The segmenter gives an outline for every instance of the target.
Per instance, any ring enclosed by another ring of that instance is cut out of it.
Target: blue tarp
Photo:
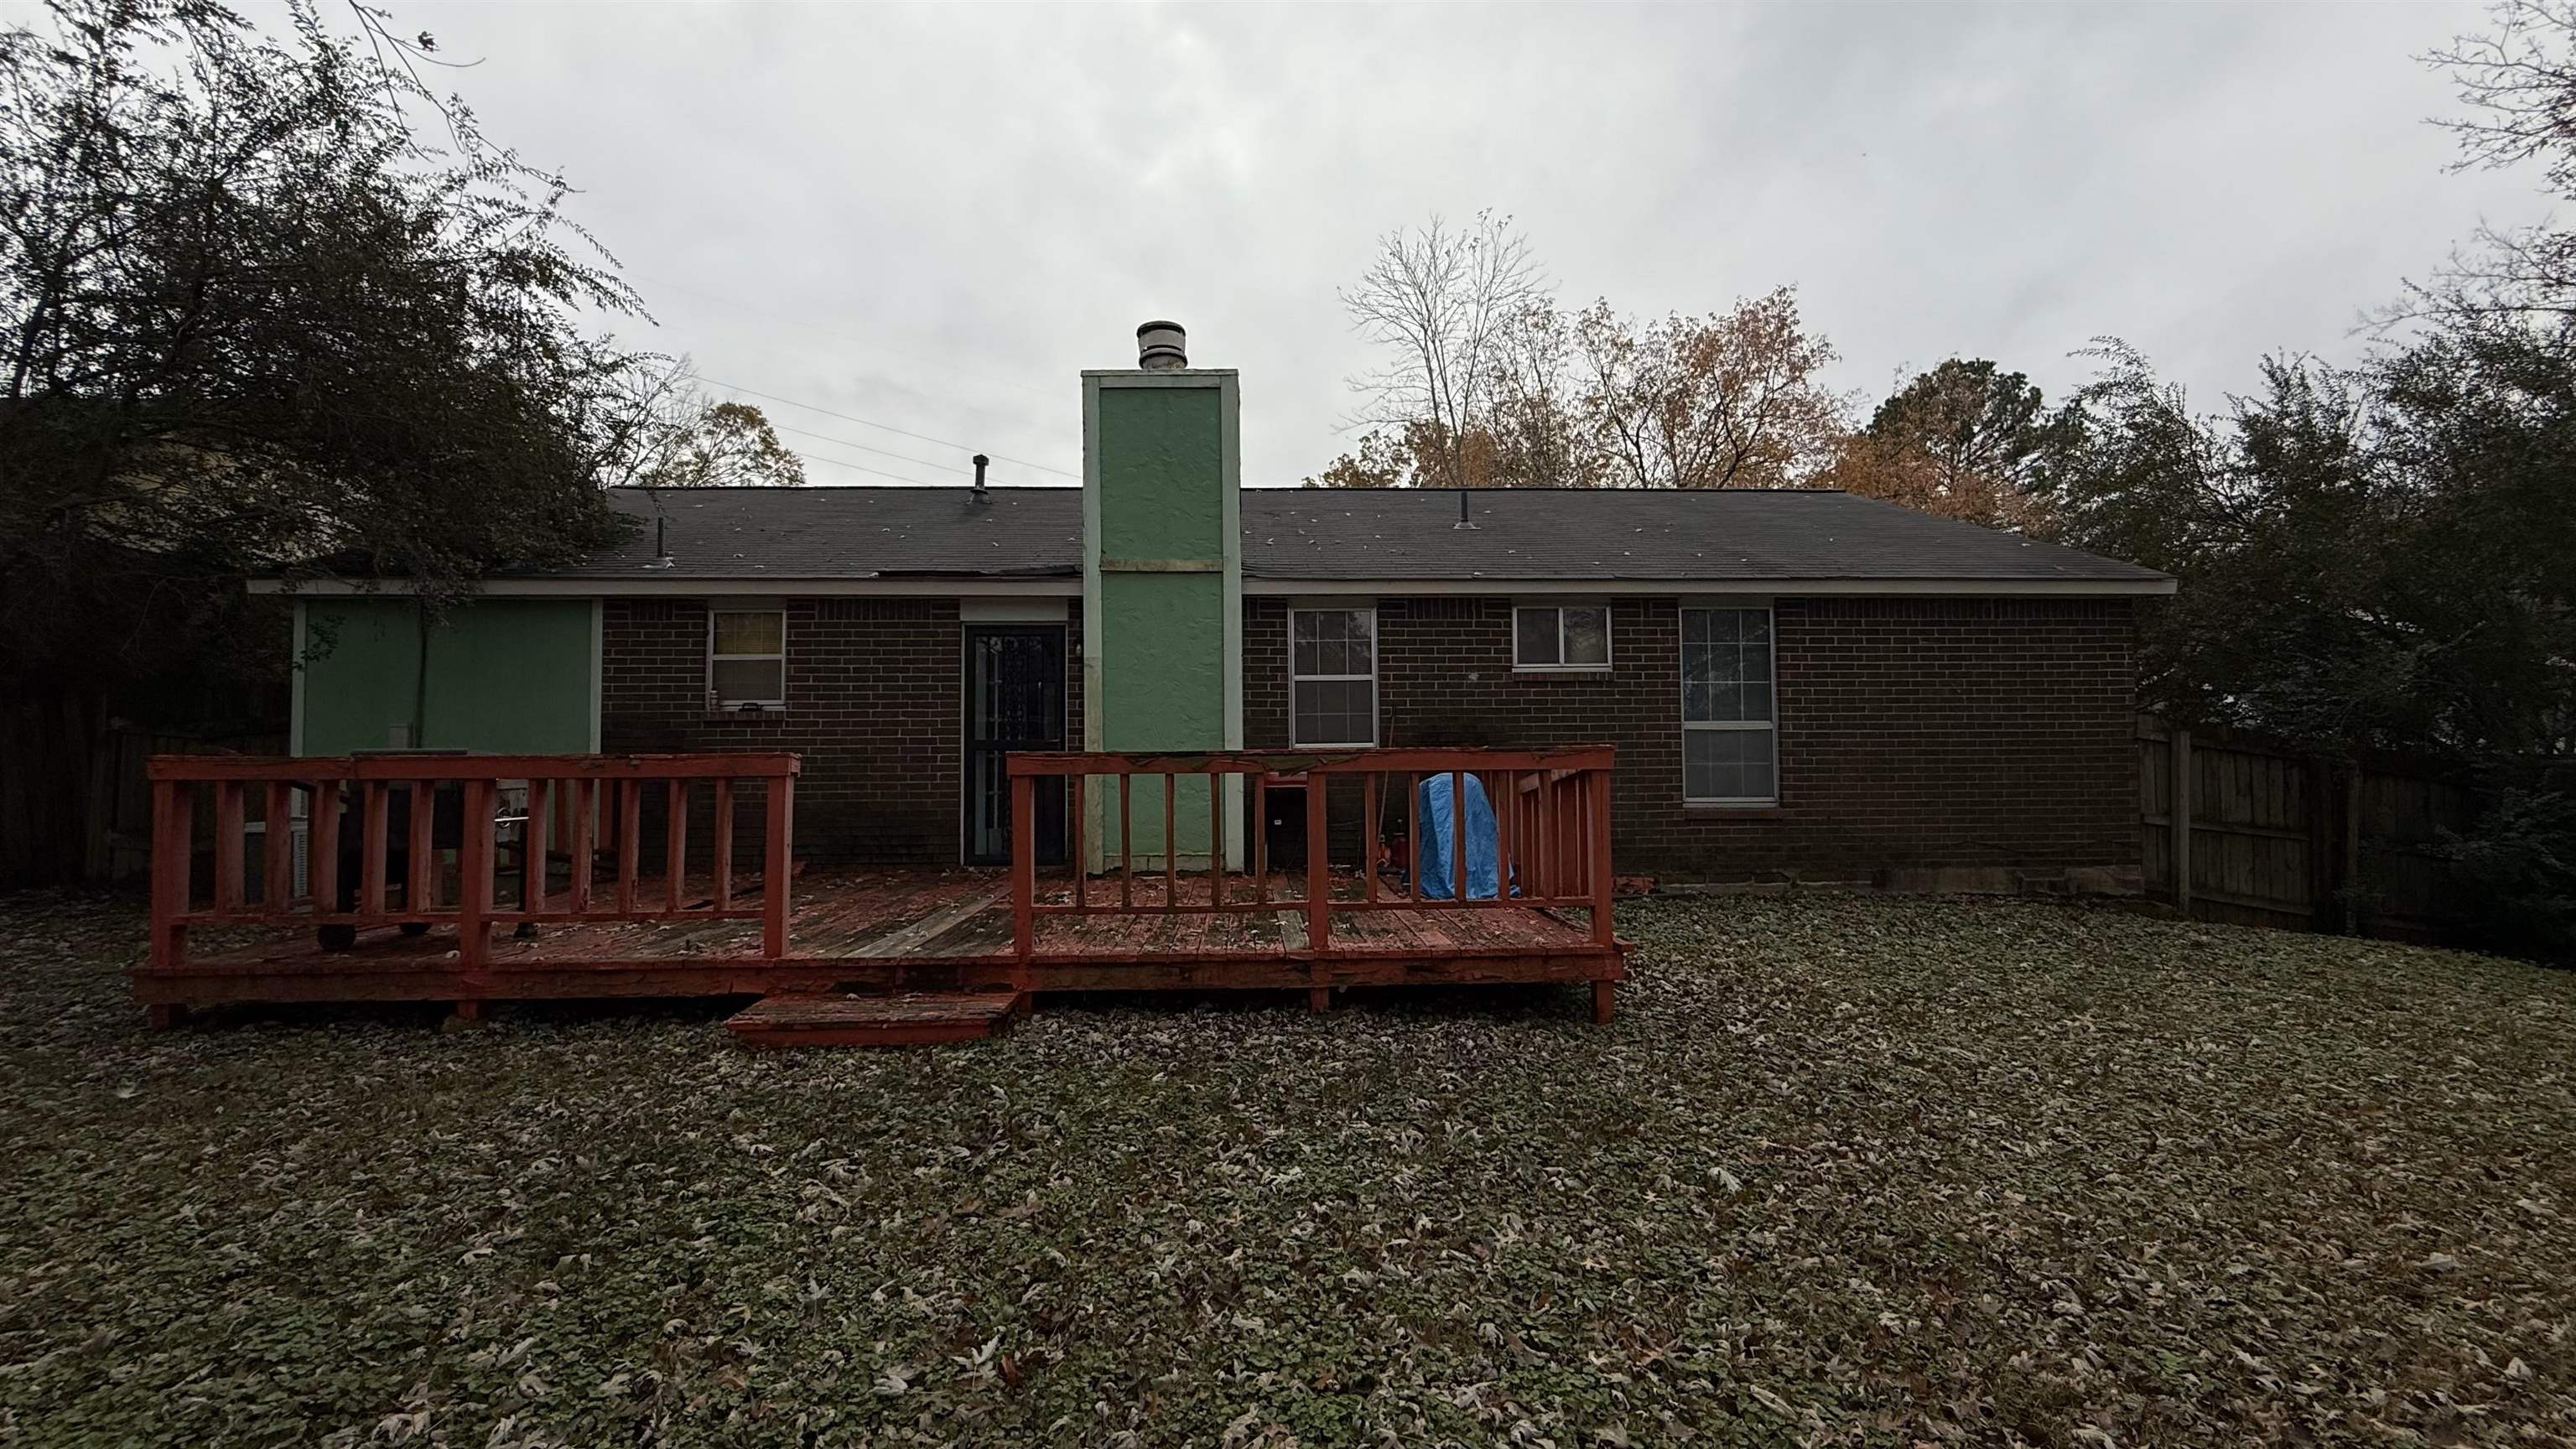
[[[1417,787],[1419,827],[1423,838],[1418,842],[1421,894],[1424,899],[1452,899],[1457,871],[1452,853],[1455,839],[1451,797],[1453,774],[1443,773],[1424,778]],[[1467,892],[1469,899],[1494,899],[1497,894],[1498,858],[1495,818],[1481,781],[1472,773],[1464,776],[1467,860]]]

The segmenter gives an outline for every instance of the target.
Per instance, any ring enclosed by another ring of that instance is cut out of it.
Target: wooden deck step
[[[1027,1005],[1026,992],[945,992],[866,995],[835,993],[770,995],[728,1019],[725,1024],[743,1046],[754,1048],[846,1046],[894,1047],[962,1042],[996,1035]]]

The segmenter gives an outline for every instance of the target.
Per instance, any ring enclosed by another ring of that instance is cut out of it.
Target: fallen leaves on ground
[[[1284,999],[1052,1003],[1006,1040],[930,1051],[749,1056],[723,1039],[713,1006],[516,1009],[487,1029],[442,1035],[429,1008],[237,1014],[209,1028],[147,1034],[117,972],[140,950],[140,916],[109,903],[19,898],[0,920],[0,1441],[33,1444],[1343,1444],[2536,1444],[2576,1436],[2576,976],[2452,952],[2159,920],[2068,904],[1807,897],[1639,901],[1621,919],[1642,947],[1609,1029],[1568,989],[1357,997],[1326,1017]]]

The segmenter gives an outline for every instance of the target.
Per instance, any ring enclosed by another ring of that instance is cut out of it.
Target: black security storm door
[[[1060,626],[968,625],[965,630],[964,793],[966,860],[974,864],[1008,864],[1011,850],[1010,787],[1004,759],[1012,751],[1059,751],[1066,747],[1065,630]],[[1040,863],[1062,864],[1066,831],[1064,781],[1044,777],[1037,782],[1035,836]]]

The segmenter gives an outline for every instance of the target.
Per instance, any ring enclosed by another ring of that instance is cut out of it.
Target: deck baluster
[[[245,836],[243,789],[238,782],[222,781],[215,788],[215,900],[218,911],[239,912],[244,909],[244,856]]]
[[[629,779],[622,782],[618,800],[618,848],[615,902],[617,911],[622,915],[631,915],[636,908],[638,871],[640,867],[641,780]]]
[[[520,902],[521,913],[531,916],[542,913],[546,909],[552,781],[543,779],[526,780],[527,796],[521,843],[522,864]]]
[[[666,783],[666,831],[665,854],[666,876],[666,908],[674,914],[683,910],[687,899],[684,888],[686,854],[687,784],[685,780],[674,779]]]
[[[318,916],[340,915],[340,840],[344,812],[343,782],[337,778],[315,781],[308,808],[307,865],[308,889],[313,911]]]
[[[360,783],[361,876],[358,885],[359,913],[367,918],[380,917],[386,910],[386,879],[389,821],[389,787],[385,781],[370,779]]]
[[[735,822],[733,780],[719,777],[713,785],[713,836],[711,844],[711,861],[714,907],[720,913],[732,910],[733,886],[732,877]]]
[[[1451,774],[1452,845],[1454,885],[1453,904],[1463,909],[1468,903],[1467,838],[1465,800],[1463,789],[1465,774],[1464,770],[1453,770]]]
[[[1363,820],[1362,853],[1363,899],[1372,904],[1378,899],[1379,830],[1378,811],[1379,777],[1377,772],[1369,771],[1363,775]]]
[[[595,857],[597,848],[597,812],[600,793],[600,783],[589,778],[567,781],[571,810],[568,834],[571,857],[568,869],[568,910],[577,916],[588,914],[593,907]]]
[[[1222,774],[1212,773],[1206,776],[1209,797],[1208,872],[1211,908],[1221,910],[1226,903],[1223,876],[1223,834],[1221,814]]]

